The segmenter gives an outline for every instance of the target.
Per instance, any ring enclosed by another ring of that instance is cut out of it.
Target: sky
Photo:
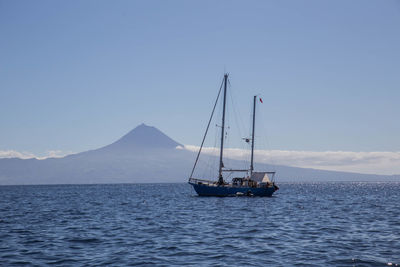
[[[400,0],[274,1],[64,1],[0,1],[0,157],[36,155],[40,157],[63,155],[93,149],[109,144],[143,122],[156,127],[181,144],[192,146],[199,145],[220,84],[225,72],[229,73],[232,96],[238,113],[247,121],[251,110],[252,95],[257,94],[265,101],[258,109],[263,126],[260,136],[268,140],[268,146],[262,149],[295,153],[302,151],[308,153],[307,158],[328,152],[363,153],[384,153],[387,164],[374,164],[378,173],[399,173],[400,129],[399,119],[400,111]],[[340,165],[348,154],[344,155],[333,168],[358,171],[365,169],[369,161],[364,162],[363,168]],[[231,142],[230,148],[239,148],[238,142]]]

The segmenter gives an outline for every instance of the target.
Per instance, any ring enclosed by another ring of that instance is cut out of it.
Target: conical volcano
[[[183,146],[166,135],[158,129],[154,127],[146,125],[142,123],[115,142],[100,149],[103,150],[117,152],[145,150],[151,150],[158,149],[156,150],[174,149],[178,146]]]

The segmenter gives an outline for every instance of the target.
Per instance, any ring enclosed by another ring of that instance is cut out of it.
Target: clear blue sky
[[[9,149],[41,153],[47,150],[82,151],[109,144],[142,122],[155,126],[180,143],[199,145],[219,85],[225,70],[229,72],[232,86],[244,113],[250,109],[251,95],[259,92],[267,102],[264,109],[271,149],[307,150],[384,151],[400,151],[400,1],[347,1],[141,1],[0,1],[0,150]]]

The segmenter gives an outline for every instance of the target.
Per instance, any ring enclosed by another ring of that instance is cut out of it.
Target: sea
[[[224,266],[400,266],[400,183],[379,182],[375,183],[353,182],[331,183],[279,183],[280,189],[271,197],[198,197],[189,184],[126,184],[78,185],[0,186],[0,266]]]

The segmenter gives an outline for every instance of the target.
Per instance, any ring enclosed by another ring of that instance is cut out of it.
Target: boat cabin
[[[276,172],[253,172],[253,174],[249,177],[236,177],[232,179],[232,187],[268,187],[273,185],[272,181],[271,180]]]
[[[247,177],[248,178],[242,177],[237,177],[232,179],[232,186],[235,187],[257,187],[257,182]]]

